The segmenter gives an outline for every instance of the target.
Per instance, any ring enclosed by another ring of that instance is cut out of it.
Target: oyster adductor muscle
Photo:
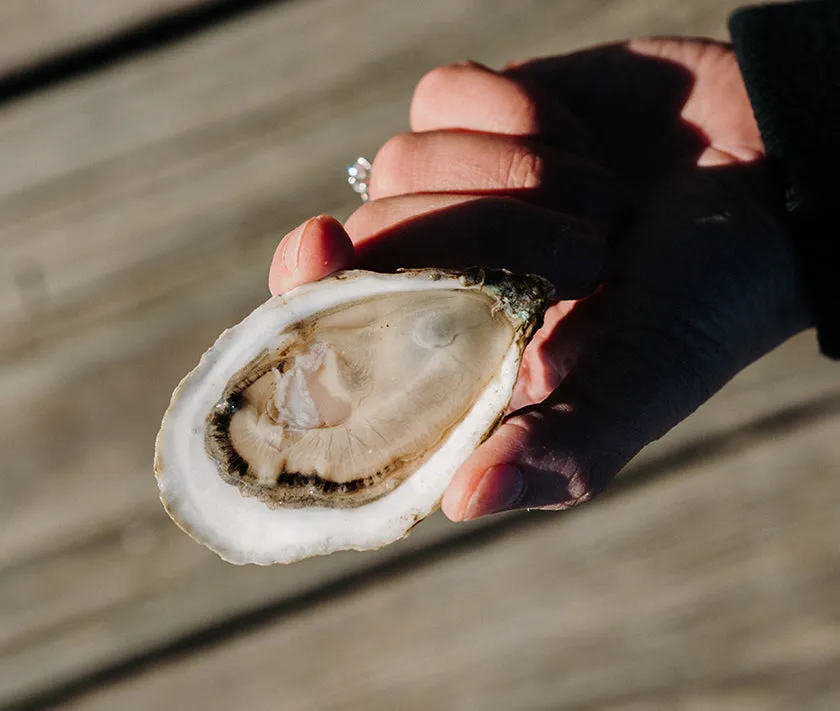
[[[459,272],[426,269],[387,274],[351,270],[273,297],[221,337],[176,389],[157,438],[155,467],[162,501],[172,518],[189,534],[230,562],[267,564],[290,561],[340,550],[377,548],[404,536],[412,526],[435,510],[456,469],[495,428],[509,402],[523,350],[538,327],[551,297],[551,286],[540,277],[515,275],[501,270],[475,269]]]

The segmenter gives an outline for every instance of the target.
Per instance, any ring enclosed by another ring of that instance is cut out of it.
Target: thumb
[[[334,272],[351,267],[354,259],[354,250],[352,242],[341,224],[335,219],[325,214],[308,220],[290,232],[279,242],[272,260],[268,279],[270,292],[274,295],[279,295],[297,286],[323,278]]]
[[[442,501],[442,510],[453,521],[474,519],[484,515],[522,508],[543,508],[564,509],[583,503],[602,491],[632,455],[627,449],[621,451],[606,447],[608,437],[596,437],[585,417],[573,409],[542,404],[511,416],[470,458],[457,472]]]
[[[645,331],[644,336],[624,333],[588,343],[557,389],[544,401],[512,413],[492,436],[476,450],[457,472],[442,501],[442,510],[452,521],[466,520],[501,511],[524,508],[564,509],[586,502],[602,491],[631,458],[650,442],[658,438],[691,413],[746,364],[722,347],[664,330]]]

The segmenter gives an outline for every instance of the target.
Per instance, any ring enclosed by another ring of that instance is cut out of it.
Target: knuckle
[[[385,222],[379,204],[375,202],[366,202],[357,208],[349,217],[345,222],[344,227],[351,239],[354,243],[375,232],[382,228]]]
[[[539,108],[532,95],[524,86],[512,79],[507,79],[506,91],[507,95],[505,103],[508,113],[508,125],[506,133],[528,135],[538,133],[541,129],[541,118]]]
[[[608,450],[595,452],[587,451],[585,447],[564,452],[556,466],[555,473],[563,489],[563,498],[556,501],[557,508],[570,508],[590,501],[603,493],[628,459],[613,453]]]
[[[414,134],[406,132],[396,135],[388,140],[379,150],[372,165],[371,182],[371,195],[379,197],[400,194],[410,191],[412,187],[413,165],[418,149],[419,138]]]
[[[600,467],[592,462],[583,463],[571,460],[566,465],[566,469],[563,473],[566,479],[569,496],[568,507],[576,506],[589,501],[602,493],[607,487],[611,479],[604,467]]]
[[[540,130],[541,120],[540,110],[532,91],[515,78],[502,75],[470,62],[439,66],[422,77],[415,89],[411,104],[411,116],[422,123],[424,119],[439,113],[442,106],[460,106],[471,109],[478,103],[485,107],[474,115],[476,119],[489,111],[495,131],[507,134],[532,135]]]
[[[541,184],[544,167],[542,158],[535,153],[526,145],[516,144],[511,146],[501,154],[500,174],[507,188],[535,188]]]
[[[535,487],[533,503],[540,508],[559,510],[569,508],[590,500],[603,492],[626,458],[599,447],[597,452],[589,451],[587,439],[575,434],[579,426],[575,424],[576,416],[571,408],[558,408],[548,412],[535,410],[511,420],[521,427],[521,441],[527,442],[527,449],[520,456],[520,460],[532,473],[532,481]]]
[[[411,103],[411,110],[423,113],[433,106],[438,105],[440,101],[450,98],[460,84],[466,67],[462,64],[450,64],[437,67],[426,73],[419,81],[414,91]]]

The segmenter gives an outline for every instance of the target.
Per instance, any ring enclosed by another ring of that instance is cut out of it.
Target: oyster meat
[[[458,272],[427,269],[385,274],[350,270],[274,297],[221,336],[174,392],[157,438],[155,464],[160,496],[169,514],[182,529],[232,563],[273,564],[346,549],[375,549],[403,537],[414,525],[435,510],[455,471],[499,423],[511,396],[523,350],[541,322],[551,296],[551,286],[542,278],[482,268]]]

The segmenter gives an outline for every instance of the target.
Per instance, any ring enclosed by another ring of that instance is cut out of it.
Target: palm
[[[526,354],[512,406],[517,408],[546,401],[573,408],[598,407],[604,419],[643,418],[647,426],[642,439],[632,426],[624,442],[612,440],[613,460],[591,475],[590,488],[595,491],[649,440],[656,438],[697,407],[736,372],[802,326],[800,300],[776,289],[780,273],[794,285],[785,235],[779,225],[766,217],[760,201],[767,180],[760,165],[762,147],[733,55],[723,45],[675,41],[648,41],[625,47],[599,49],[561,60],[541,60],[518,66],[510,72],[558,95],[591,133],[602,157],[627,183],[633,208],[628,222],[612,237],[613,257],[600,291],[582,302],[556,304]],[[656,398],[650,394],[669,391],[680,397]]]

